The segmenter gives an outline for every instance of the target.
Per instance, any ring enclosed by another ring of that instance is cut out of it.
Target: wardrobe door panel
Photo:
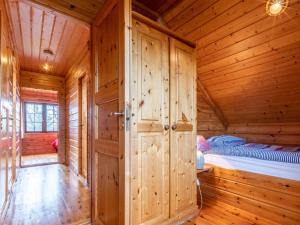
[[[132,69],[131,86],[131,116],[131,169],[131,199],[132,203],[131,212],[131,224],[159,224],[169,218],[169,132],[168,128],[169,122],[169,69],[168,46],[168,37],[161,33],[137,21],[133,21]]]
[[[171,70],[170,93],[170,100],[171,140],[171,178],[171,217],[178,216],[179,213],[188,214],[196,210],[196,79],[196,67],[194,49],[189,47],[182,43],[171,38],[170,43],[170,66]]]

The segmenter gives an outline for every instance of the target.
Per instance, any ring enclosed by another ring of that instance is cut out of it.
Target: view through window
[[[57,132],[58,130],[58,105],[54,104],[38,103],[32,103],[26,102],[25,105],[25,132]]]

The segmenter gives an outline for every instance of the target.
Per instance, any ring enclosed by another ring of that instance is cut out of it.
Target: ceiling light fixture
[[[50,49],[45,49],[42,51],[46,54],[50,55],[54,55],[53,51]]]
[[[49,70],[49,66],[46,62],[43,66],[43,68],[46,72],[47,71]]]
[[[287,7],[289,1],[287,0],[268,0],[266,5],[266,9],[267,13],[271,16],[277,16],[283,13]]]

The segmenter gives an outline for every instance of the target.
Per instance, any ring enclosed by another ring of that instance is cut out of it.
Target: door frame
[[[78,126],[80,127],[79,142],[79,149],[78,166],[78,174],[82,181],[88,186],[90,186],[90,155],[89,144],[90,140],[89,135],[89,111],[90,99],[89,88],[90,84],[89,79],[90,76],[85,71],[78,79],[78,114]],[[82,97],[82,92],[83,88],[82,87],[83,82],[84,78],[86,83],[87,88],[86,99],[87,103],[86,120],[87,132],[86,136],[87,136],[86,140],[87,144],[86,149],[87,147],[87,177],[84,177],[82,173],[82,132],[82,120],[83,116],[82,105],[83,102]]]

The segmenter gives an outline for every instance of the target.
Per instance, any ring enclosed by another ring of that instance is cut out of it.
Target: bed
[[[205,163],[210,164],[228,169],[239,170],[261,174],[299,181],[300,181],[300,148],[294,147],[288,147],[276,146],[254,143],[247,143],[244,139],[232,136],[224,135],[213,137],[207,140],[207,144],[204,148],[202,143],[202,148],[204,155]],[[200,145],[200,151],[201,149],[201,143]]]
[[[206,163],[214,166],[207,172],[198,173],[198,175],[205,204],[210,207],[210,213],[214,213],[218,206],[223,206],[225,203],[235,208],[230,215],[235,215],[237,209],[242,209],[255,215],[255,224],[279,224],[283,225],[300,224],[300,154],[297,148],[282,148],[279,146],[269,146],[261,144],[247,143],[245,140],[233,137],[211,137],[201,148]],[[224,208],[224,211],[219,211],[218,213],[228,214],[228,208]],[[276,221],[276,223],[268,223],[271,221]]]

